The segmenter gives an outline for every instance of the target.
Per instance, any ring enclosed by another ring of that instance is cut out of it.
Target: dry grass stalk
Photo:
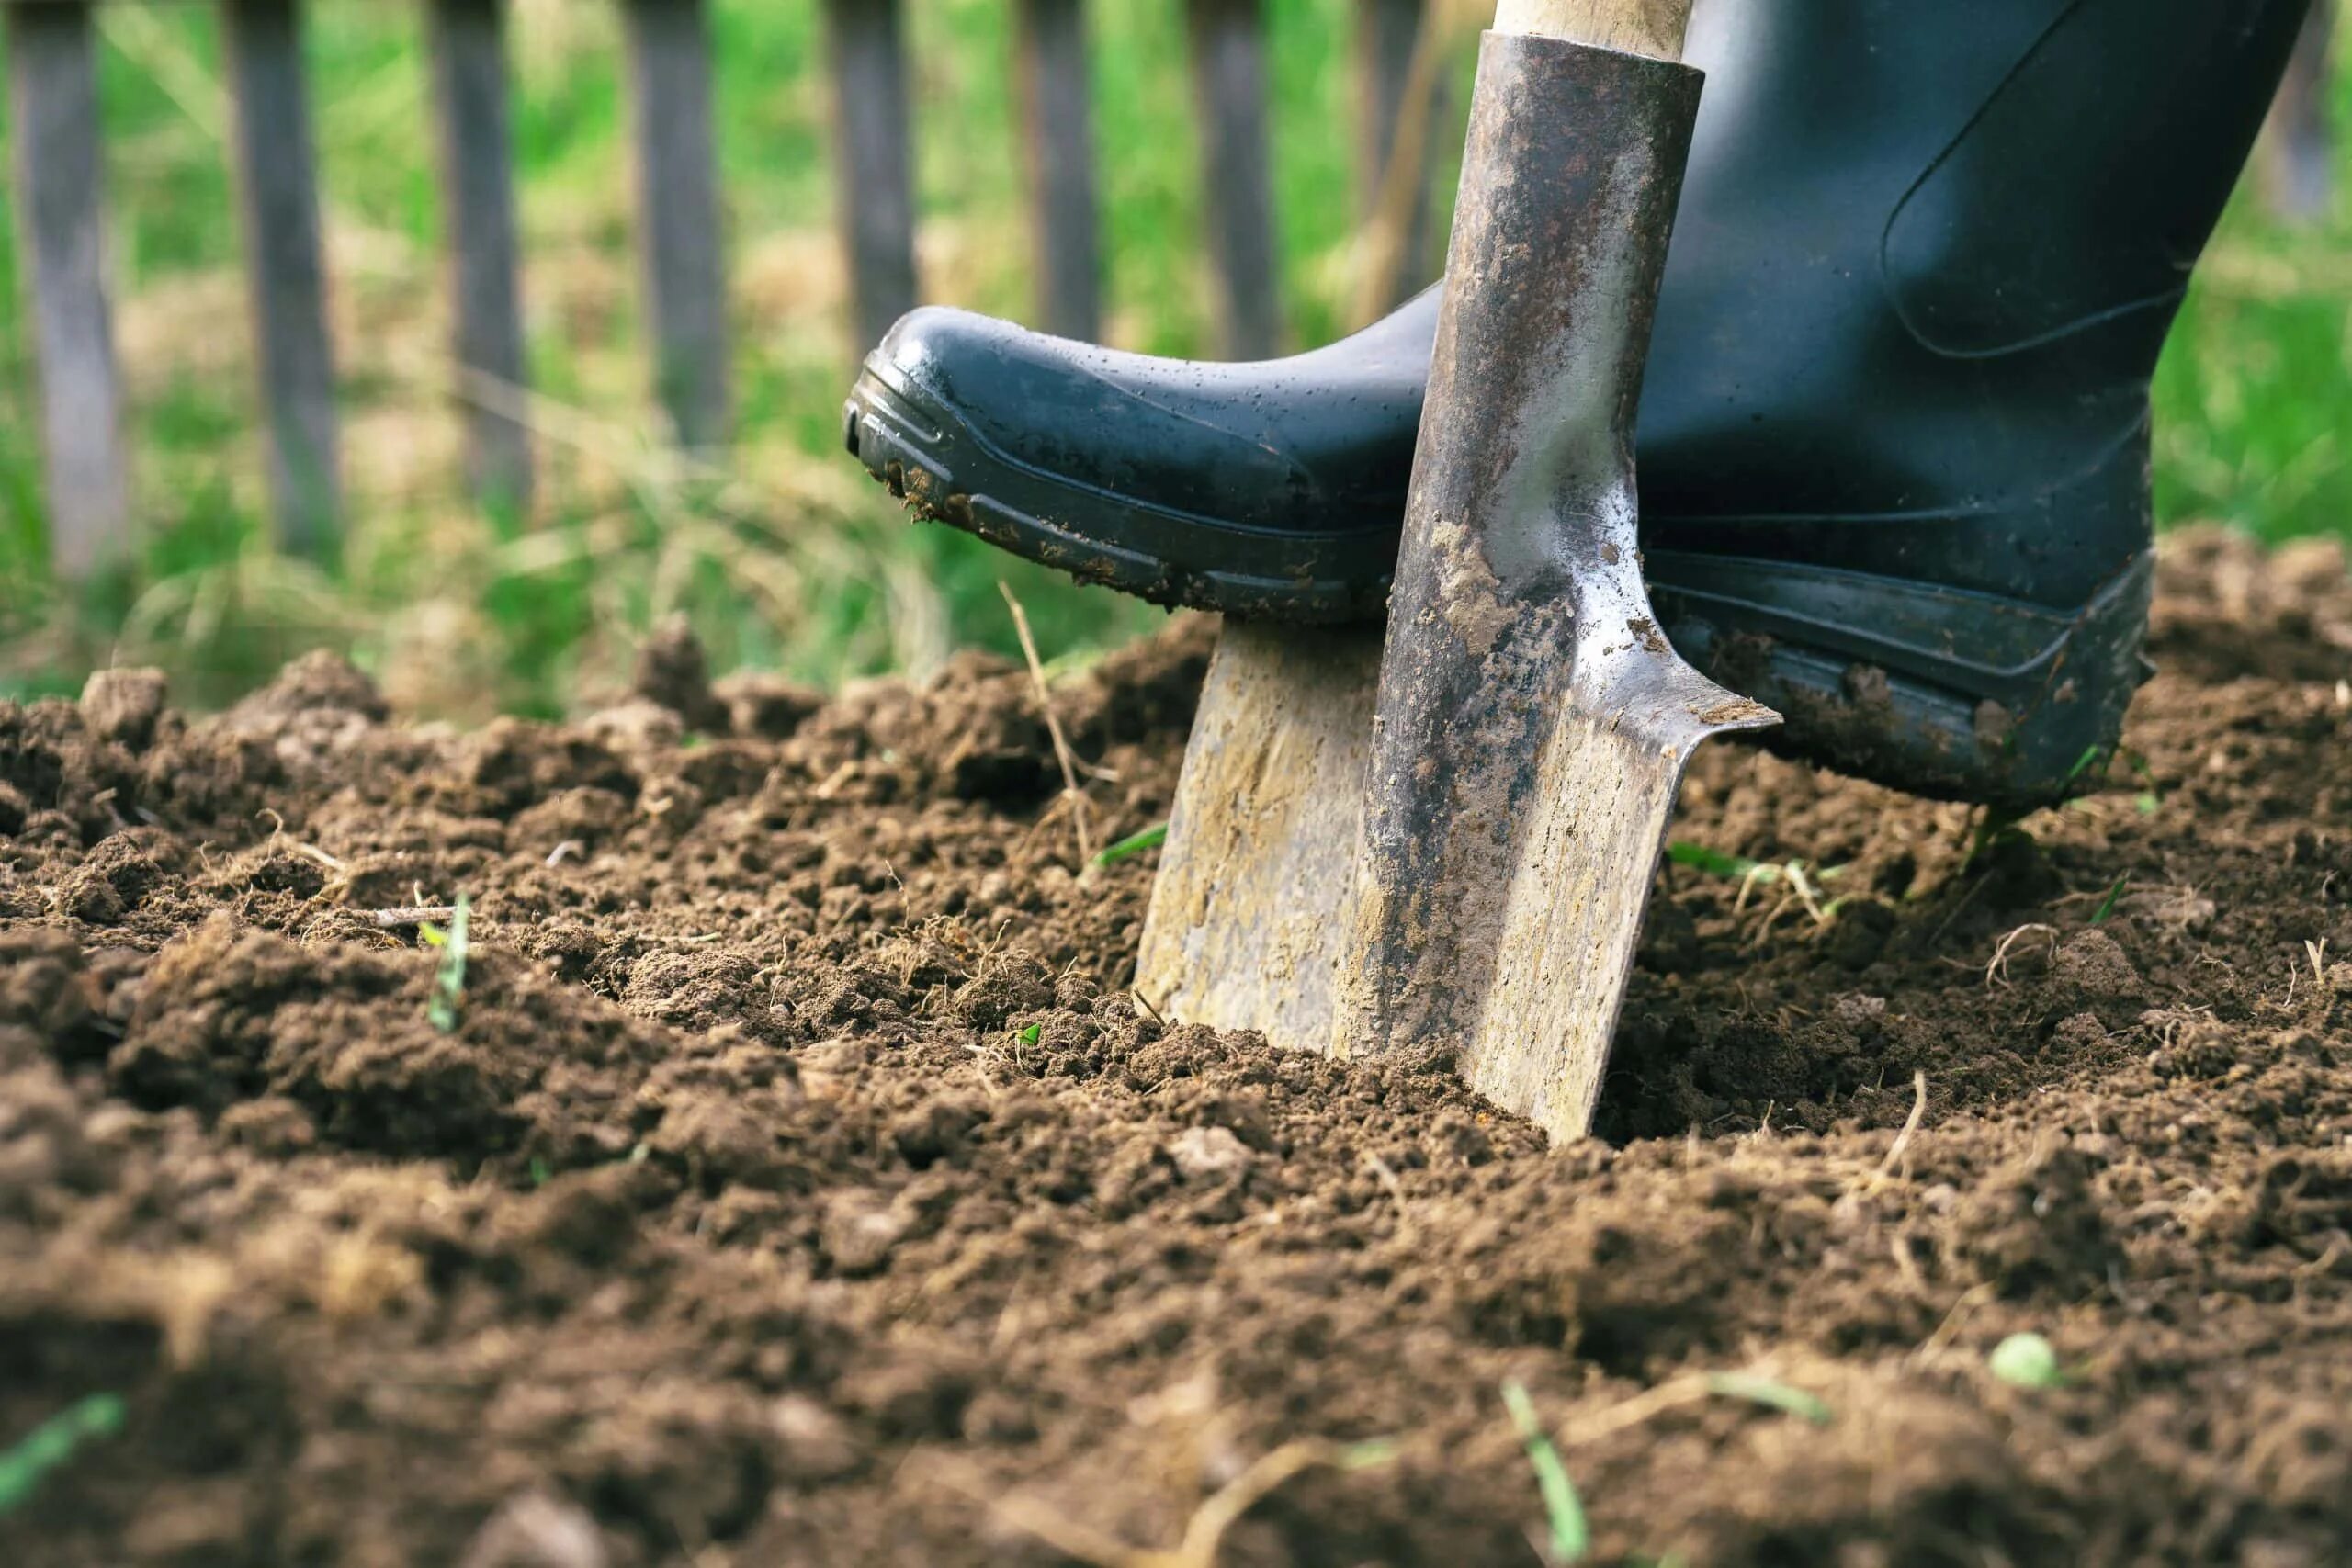
[[[2049,937],[2053,953],[2060,934],[2054,926],[2034,922],[2019,926],[2006,934],[1996,947],[1984,970],[1984,983],[1988,988],[1997,983],[2007,987],[2007,960],[2014,945],[2029,935],[2038,933]]]
[[[377,929],[390,931],[414,928],[429,923],[445,925],[454,919],[456,913],[455,905],[444,906],[422,906],[370,911],[360,917]]]
[[[1063,798],[1071,802],[1079,863],[1082,865],[1092,857],[1089,802],[1079,782],[1077,764],[1051,698],[1044,670],[1025,612],[1010,585],[1000,579],[998,586],[1011,612],[1027,665],[1035,694],[1047,728],[1064,782]]]
[[[1877,1175],[1883,1178],[1893,1172],[1922,1121],[1928,1101],[1928,1080],[1924,1070],[1915,1072],[1915,1101],[1906,1120],[1891,1144],[1878,1168]]]

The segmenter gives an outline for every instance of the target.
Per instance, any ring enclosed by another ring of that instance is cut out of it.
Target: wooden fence
[[[131,538],[119,372],[114,354],[105,260],[103,152],[96,105],[94,0],[0,0],[7,31],[17,226],[36,344],[52,562],[61,576],[79,577],[124,558]],[[333,552],[341,508],[334,348],[329,333],[312,127],[301,62],[301,0],[217,0],[235,119],[233,143],[276,535],[284,549],[318,558]],[[680,442],[694,449],[721,446],[729,435],[728,332],[706,0],[615,0],[624,15],[639,249],[657,391]],[[526,380],[503,0],[414,0],[424,6],[453,301],[453,359],[466,386],[469,479],[484,501],[521,506],[532,490],[531,443],[498,390]],[[834,93],[838,209],[859,341],[871,343],[918,298],[905,43],[899,0],[822,0]],[[1204,145],[1204,178],[1224,351],[1238,357],[1272,353],[1281,333],[1268,142],[1263,0],[1185,0]],[[1015,60],[1035,240],[1038,323],[1066,335],[1092,339],[1101,323],[1101,225],[1090,119],[1084,0],[1016,0]],[[1367,203],[1391,143],[1425,0],[1360,0],[1366,46],[1357,52]]]
[[[103,157],[95,89],[94,6],[141,0],[0,0],[7,41],[19,254],[34,325],[52,562],[60,576],[77,578],[126,558],[131,539],[120,374],[114,351],[105,257]],[[311,121],[301,60],[302,0],[217,0],[235,112],[233,143],[274,519],[281,547],[317,558],[334,551],[341,510],[338,423]],[[720,446],[729,434],[728,326],[706,0],[612,0],[625,17],[639,248],[659,397],[683,445]],[[469,477],[486,502],[525,505],[533,483],[530,443],[502,390],[526,384],[505,46],[506,0],[412,0],[425,6],[454,310],[453,356],[466,397]],[[1238,359],[1273,353],[1282,335],[1268,134],[1264,0],[1183,0],[1201,137],[1204,195],[1222,352]],[[859,340],[869,343],[918,298],[906,57],[899,0],[821,0],[833,81],[838,212]],[[1041,326],[1090,340],[1101,322],[1101,220],[1090,123],[1084,0],[1012,0]],[[1401,127],[1429,119],[1439,93],[1426,0],[1357,0],[1355,69],[1361,209],[1388,219],[1387,265],[1358,303],[1376,303],[1409,286],[1427,211],[1423,181],[1402,186],[1390,166]],[[2319,99],[2326,32],[2315,23],[2280,118],[2296,147],[2296,203],[2309,203]]]

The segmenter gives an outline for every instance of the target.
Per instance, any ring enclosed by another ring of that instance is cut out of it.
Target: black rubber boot
[[[2305,0],[1701,0],[1689,56],[1710,73],[1648,366],[1638,440],[1646,575],[1676,648],[1713,677],[1786,713],[1776,744],[1901,787],[2026,807],[2097,778],[2138,680],[2151,573],[2147,383],[2188,275],[2234,182],[2294,39]],[[1028,557],[1160,602],[1309,622],[1378,616],[1395,552],[1437,303],[1432,290],[1365,332],[1315,353],[1254,366],[1160,361],[1061,341],[957,310],[916,310],[872,354],[847,408],[851,450],[920,510]]]

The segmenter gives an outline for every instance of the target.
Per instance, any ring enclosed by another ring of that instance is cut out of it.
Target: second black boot
[[[2192,267],[2234,183],[2292,44],[2305,0],[1700,0],[1688,56],[1710,73],[1645,377],[1637,442],[1643,537],[1652,596],[1679,652],[1712,676],[1788,716],[1776,745],[1905,788],[2024,807],[2096,778],[2139,680],[2152,567],[2147,384]],[[1384,611],[1438,308],[1434,289],[1363,333],[1314,353],[1253,366],[1164,361],[1058,340],[958,310],[916,310],[870,356],[846,411],[850,449],[920,511],[1034,558],[1160,602],[1306,622],[1375,618]]]

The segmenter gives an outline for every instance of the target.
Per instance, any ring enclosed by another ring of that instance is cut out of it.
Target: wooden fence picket
[[[1268,80],[1262,0],[1185,0],[1203,155],[1204,211],[1217,288],[1220,347],[1227,359],[1263,359],[1278,351],[1282,329],[1268,144]]]
[[[622,0],[630,93],[639,246],[655,359],[656,388],[681,444],[691,450],[717,446],[728,440],[730,417],[725,272],[715,143],[710,50],[705,0]]]
[[[427,0],[428,33],[453,299],[454,350],[467,413],[469,477],[475,494],[489,504],[527,512],[532,483],[532,457],[528,432],[505,404],[525,384],[526,377],[504,37],[505,0]]]
[[[60,575],[78,577],[129,554],[130,518],[120,395],[101,258],[104,201],[90,0],[0,0],[10,47],[17,204],[40,363],[53,558]],[[302,58],[302,0],[214,0],[220,21],[271,506],[279,547],[321,561],[338,551],[343,514],[339,418],[313,123]],[[526,508],[533,485],[531,438],[516,405],[526,378],[504,0],[423,0],[451,288],[453,340],[472,491],[489,504]],[[616,0],[623,14],[639,249],[656,388],[680,442],[692,449],[724,445],[731,422],[722,212],[716,156],[707,0]],[[871,345],[918,299],[909,96],[901,0],[823,0],[833,89],[840,229],[849,269],[857,347]],[[1268,144],[1263,0],[1184,0],[1202,133],[1205,200],[1223,352],[1239,358],[1272,354],[1282,337]],[[1102,331],[1102,227],[1088,77],[1084,0],[1017,0],[1015,49],[1036,257],[1038,321],[1052,332],[1091,340]],[[1394,121],[1396,47],[1383,51],[1376,115]]]
[[[900,0],[825,0],[826,28],[832,81],[836,219],[849,276],[855,354],[864,355],[916,300],[915,227],[909,115]]]
[[[329,331],[312,130],[303,72],[298,0],[222,0],[223,41],[230,70],[247,272],[268,433],[268,464],[279,547],[291,554],[320,560],[332,558],[339,545],[341,502],[334,362]]]
[[[121,392],[104,268],[102,153],[99,142],[91,10],[87,4],[0,6],[6,16],[16,203],[39,375],[51,563],[60,577],[75,581],[122,562],[130,555],[130,506],[121,426]]]
[[[1030,190],[1038,326],[1059,335],[1090,342],[1100,336],[1102,310],[1100,229],[1082,0],[1021,0],[1016,16],[1015,47]]]

